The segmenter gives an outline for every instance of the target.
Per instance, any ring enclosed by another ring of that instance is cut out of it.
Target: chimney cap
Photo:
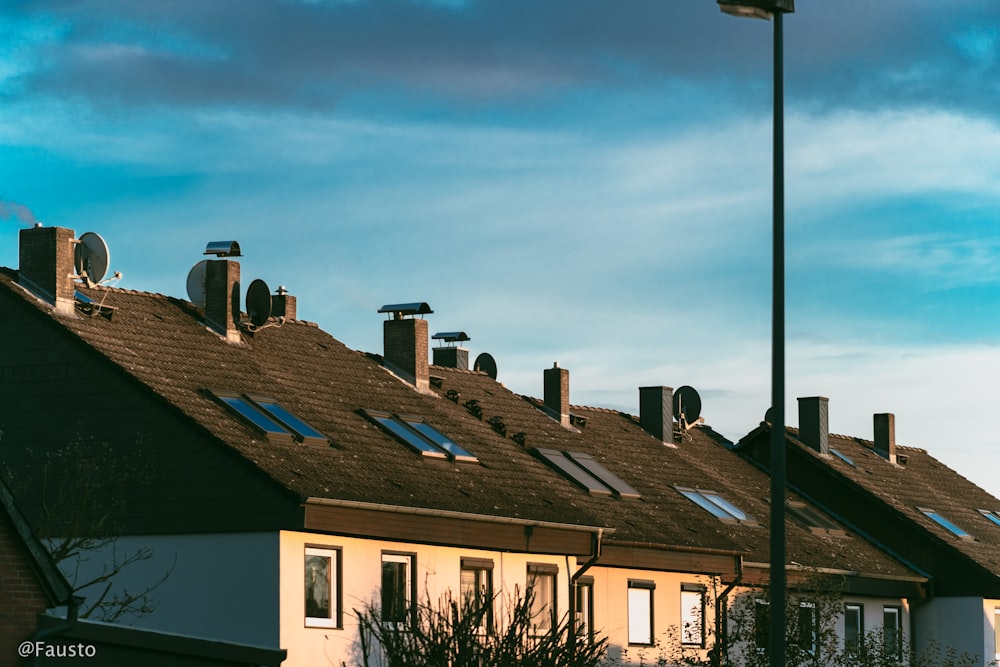
[[[412,302],[414,303],[392,304],[383,305],[378,311],[380,313],[392,313],[396,318],[400,318],[404,316],[421,315],[433,313],[431,307],[425,302]]]
[[[213,241],[208,243],[205,250],[204,255],[213,255],[217,257],[236,257],[241,256],[241,250],[238,242],[234,240],[228,241]]]
[[[439,332],[432,335],[432,339],[439,340],[450,343],[469,341],[470,337],[463,331],[458,331],[456,332]]]

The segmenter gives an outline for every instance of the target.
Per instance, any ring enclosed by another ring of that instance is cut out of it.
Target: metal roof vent
[[[383,305],[378,311],[380,313],[391,313],[394,319],[402,319],[405,317],[411,317],[415,315],[421,315],[430,314],[434,312],[426,302],[412,302],[414,303],[392,304]]]
[[[205,250],[204,255],[213,255],[217,257],[237,257],[242,256],[238,241],[232,240],[230,241],[213,241],[208,243]]]

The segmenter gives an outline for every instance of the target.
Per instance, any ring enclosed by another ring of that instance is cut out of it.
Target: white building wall
[[[382,552],[409,553],[415,556],[418,599],[433,606],[448,593],[458,597],[462,557],[493,560],[493,584],[498,600],[495,612],[498,624],[503,622],[504,602],[526,589],[528,564],[545,564],[557,567],[557,609],[560,619],[568,610],[568,576],[577,566],[575,559],[562,556],[529,555],[341,537],[317,534],[283,531],[280,535],[280,646],[289,652],[283,667],[313,667],[317,665],[360,664],[359,629],[354,610],[364,610],[368,603],[379,602],[376,598],[381,586]],[[337,628],[307,627],[305,617],[305,552],[307,547],[338,549],[341,558],[342,584],[341,594],[342,624]]]
[[[993,612],[994,602],[974,597],[955,597],[951,598],[935,598],[914,609],[916,645],[918,651],[922,650],[933,639],[943,648],[954,647],[958,653],[966,653],[979,656],[983,665],[989,665],[996,659],[994,645]]]
[[[152,550],[151,558],[133,563],[113,578],[112,593],[126,589],[133,591],[147,590],[169,572],[167,579],[149,594],[158,603],[153,613],[142,618],[126,617],[121,622],[136,627],[278,649],[278,588],[275,576],[278,566],[278,535],[274,532],[222,534],[154,536],[123,536],[114,541],[114,550],[119,558],[145,548]],[[80,582],[99,574],[112,557],[110,545],[103,552],[88,554],[87,560],[80,562]],[[80,592],[91,602],[100,596],[101,590],[97,587]],[[64,562],[59,565],[72,583],[74,563]]]

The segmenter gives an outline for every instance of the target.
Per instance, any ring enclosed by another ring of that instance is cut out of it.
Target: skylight
[[[224,391],[211,391],[212,395],[232,411],[271,438],[284,438],[307,442],[312,441],[326,443],[330,442],[327,437],[273,399],[264,397],[256,397]]]
[[[923,514],[961,539],[973,540],[972,536],[961,528],[944,517],[936,511],[932,509],[917,507]]]
[[[1000,525],[1000,513],[993,511],[980,509],[979,512],[985,517],[995,524]]]
[[[787,501],[786,508],[789,514],[814,532],[831,535],[840,536],[847,535],[841,527],[811,507],[802,502],[794,501]]]
[[[466,462],[478,462],[478,458],[434,428],[428,424],[420,417],[393,415],[388,413],[370,410],[365,410],[365,414],[384,429],[409,446],[417,453],[424,457],[447,459]]]
[[[712,514],[724,522],[731,523],[740,523],[750,525],[758,525],[755,520],[716,492],[712,491],[679,487],[675,487],[677,491],[699,506]]]
[[[558,450],[545,448],[534,448],[534,452],[553,467],[560,471],[563,475],[594,496],[609,496],[614,495],[624,500],[636,500],[642,497],[640,493],[617,476],[588,454],[580,452],[563,452]]]
[[[855,463],[848,457],[839,451],[831,447],[830,452],[835,456],[849,465],[856,467]]]

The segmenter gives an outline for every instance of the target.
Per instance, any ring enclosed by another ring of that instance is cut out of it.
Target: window
[[[754,608],[754,640],[756,649],[758,653],[767,653],[770,643],[770,610],[768,601],[764,599],[756,598]]]
[[[304,599],[305,627],[342,628],[340,597],[340,550],[328,547],[306,547],[304,562]]]
[[[575,591],[575,612],[576,616],[575,627],[578,636],[585,637],[588,644],[593,644],[594,640],[593,613],[593,597],[594,581],[592,577],[587,576],[577,579]]]
[[[993,627],[994,631],[995,655],[996,659],[1000,660],[1000,608],[994,608],[994,625]]]
[[[900,607],[892,606],[886,606],[883,610],[883,638],[885,654],[894,656],[899,660],[902,655],[902,615]]]
[[[229,409],[263,433],[270,439],[281,440],[294,440],[305,442],[329,443],[329,438],[284,407],[274,399],[222,391],[210,391],[211,395]]]
[[[616,496],[624,500],[636,500],[642,497],[640,493],[617,476],[588,454],[580,452],[563,452],[554,449],[536,448],[533,452],[576,484],[593,496]]]
[[[863,606],[859,604],[845,604],[844,616],[845,628],[844,634],[845,649],[850,652],[857,652],[861,650],[863,645],[864,631],[864,621]]]
[[[681,584],[681,644],[705,647],[705,626],[704,622],[706,603],[706,590],[705,586],[694,584]]]
[[[818,615],[815,603],[803,601],[799,603],[796,611],[795,644],[799,650],[812,656],[816,655],[818,638]]]
[[[415,581],[413,576],[414,556],[409,554],[383,553],[381,567],[381,620],[405,625],[410,619],[415,590]]]
[[[855,463],[848,457],[839,451],[831,447],[829,452],[852,467],[856,467]]]
[[[925,515],[950,532],[961,539],[973,540],[971,535],[950,521],[933,509],[923,508],[916,508]]]
[[[530,607],[532,628],[536,634],[541,634],[551,632],[556,628],[557,610],[556,601],[556,578],[558,571],[558,567],[554,565],[542,564],[528,564],[527,593],[531,601]]]
[[[421,456],[467,462],[478,462],[478,458],[428,424],[421,417],[396,415],[372,410],[364,410],[367,416],[386,431],[410,447]]]
[[[630,645],[643,645],[650,646],[654,644],[654,616],[653,595],[655,588],[655,583],[651,581],[629,579],[628,584],[628,641]]]
[[[681,487],[675,487],[680,493],[696,504],[726,523],[739,523],[749,525],[758,525],[756,521],[734,505],[726,500],[718,493],[711,491]]]
[[[461,558],[460,585],[461,607],[463,613],[475,614],[480,618],[479,627],[482,632],[491,632],[493,628],[493,560],[470,558]]]
[[[979,512],[986,518],[995,524],[1000,525],[1000,513],[993,511],[980,509]]]
[[[802,502],[794,501],[787,501],[786,506],[788,513],[813,532],[819,534],[823,534],[840,537],[846,536],[845,531],[839,526],[816,510]]]

